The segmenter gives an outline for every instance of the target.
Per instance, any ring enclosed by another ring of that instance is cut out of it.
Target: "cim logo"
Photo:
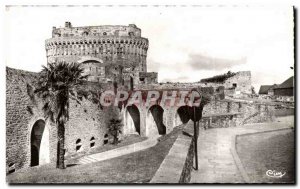
[[[277,178],[282,178],[286,173],[287,172],[281,173],[283,172],[278,172],[275,170],[268,170],[266,173],[266,174],[268,177]]]

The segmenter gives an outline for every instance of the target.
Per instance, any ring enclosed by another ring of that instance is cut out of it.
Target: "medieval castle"
[[[152,73],[147,72],[147,66],[146,62],[148,46],[148,39],[141,37],[141,29],[137,28],[133,23],[128,26],[100,26],[78,27],[72,27],[71,22],[66,22],[64,28],[57,28],[53,27],[51,39],[46,40],[46,48],[47,62],[50,63],[62,60],[68,62],[74,62],[83,63],[84,68],[86,73],[90,75],[88,79],[89,81],[98,82],[106,82],[115,79],[124,85],[131,87],[136,84],[141,83],[153,83],[157,82],[157,73],[151,72]]]
[[[154,72],[147,72],[147,52],[149,45],[148,39],[142,37],[141,30],[134,23],[127,26],[99,26],[73,27],[70,22],[66,22],[64,28],[53,27],[52,38],[46,40],[45,44],[47,63],[61,61],[82,63],[86,74],[89,74],[86,90],[100,90],[101,86],[117,81],[119,85],[129,90],[148,90],[152,89],[163,90],[189,89],[197,87],[212,87],[213,93],[224,92],[225,98],[216,99],[204,107],[202,124],[214,127],[224,127],[243,124],[249,122],[258,122],[264,119],[272,119],[271,107],[264,104],[255,104],[226,97],[231,97],[251,94],[251,72],[230,73],[205,79],[194,83],[158,83],[158,74]],[[6,92],[6,160],[7,173],[23,168],[56,162],[57,145],[57,129],[53,123],[45,119],[42,109],[42,101],[34,96],[32,92],[40,74],[7,67]],[[74,101],[70,100],[70,118],[66,125],[65,132],[65,137],[66,156],[72,158],[92,151],[97,147],[105,145],[109,137],[106,126],[107,112],[99,107],[91,98],[87,97],[79,104]],[[144,106],[138,106],[132,105],[121,109],[124,125],[123,131],[124,135],[134,133],[142,136],[163,135],[170,132],[175,127],[187,121],[182,114],[183,107],[166,107],[158,105]]]

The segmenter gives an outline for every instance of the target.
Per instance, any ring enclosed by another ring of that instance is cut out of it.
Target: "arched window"
[[[76,142],[76,151],[79,151],[80,150],[82,146],[81,139],[77,139]]]
[[[92,149],[95,145],[95,138],[93,136],[90,140],[90,146]]]
[[[107,144],[108,142],[108,134],[105,134],[104,137],[104,144]]]
[[[10,163],[8,168],[8,172],[9,174],[15,172],[15,164],[14,163]]]

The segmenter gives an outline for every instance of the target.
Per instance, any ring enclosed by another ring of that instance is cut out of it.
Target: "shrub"
[[[118,144],[119,142],[119,134],[123,133],[122,132],[122,129],[123,125],[121,117],[120,119],[120,114],[118,108],[112,106],[107,109],[108,113],[108,120],[107,125],[108,133],[113,137],[113,141],[112,144]]]

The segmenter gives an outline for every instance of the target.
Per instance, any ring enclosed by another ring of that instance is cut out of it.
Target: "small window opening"
[[[14,163],[10,163],[8,168],[8,172],[9,174],[15,172],[15,164]]]
[[[235,83],[233,83],[233,88],[236,88],[237,86],[237,84]]]
[[[239,108],[242,108],[242,104],[243,103],[239,102]]]
[[[129,37],[130,36],[134,36],[134,32],[128,32]]]
[[[93,136],[90,140],[90,146],[92,149],[95,145],[95,138]]]
[[[213,118],[212,121],[212,123],[216,123],[217,120]]]
[[[79,151],[80,150],[82,146],[81,139],[77,139],[76,142],[76,151]]]
[[[108,134],[105,134],[104,137],[104,144],[108,144]]]

